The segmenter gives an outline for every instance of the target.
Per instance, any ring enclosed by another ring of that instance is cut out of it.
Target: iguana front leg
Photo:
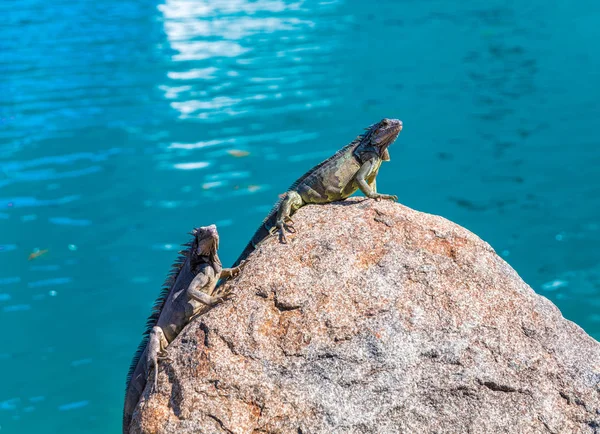
[[[377,184],[376,177],[374,177],[370,183],[368,183],[373,192],[373,193],[377,194]]]
[[[159,391],[157,385],[158,371],[158,362],[159,358],[163,358],[165,355],[166,347],[168,346],[168,342],[162,330],[159,326],[152,327],[149,337],[147,355],[146,354],[147,380],[149,377],[151,369],[154,371],[154,379],[152,393]]]
[[[245,263],[245,261],[242,261],[239,266],[231,268],[223,268],[219,277],[220,279],[223,278],[229,278],[237,276],[241,271],[241,270]]]
[[[201,290],[207,287],[211,284],[211,278],[205,274],[199,273],[193,280],[190,284],[187,289],[187,293],[188,297],[208,306],[213,306],[227,299],[226,296],[213,297],[206,293]]]
[[[286,230],[291,233],[295,233],[295,229],[293,226],[293,222],[291,218],[292,211],[294,211],[301,207],[304,203],[302,197],[296,191],[288,191],[285,195],[283,200],[280,205],[277,214],[275,226],[272,231],[279,230],[280,237],[280,241],[287,244],[287,239],[285,235]],[[291,224],[287,224],[288,220]]]
[[[377,166],[376,158],[372,158],[364,163],[359,170],[355,176],[355,179],[360,190],[369,198],[377,200],[382,199],[387,199],[391,200],[396,201],[398,200],[397,196],[377,193],[376,190],[372,189],[366,179],[370,177]],[[376,185],[376,180],[374,179],[372,183]]]

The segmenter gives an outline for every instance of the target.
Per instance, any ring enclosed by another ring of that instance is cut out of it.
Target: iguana
[[[128,433],[133,413],[153,370],[154,380],[152,390],[156,392],[158,372],[158,360],[166,357],[166,348],[193,318],[205,312],[209,307],[221,302],[225,298],[212,296],[219,279],[226,279],[235,275],[240,271],[239,267],[223,269],[217,253],[220,238],[215,225],[197,228],[192,232],[194,239],[186,245],[187,249],[182,250],[168,278],[147,322],[147,330],[135,356],[128,374],[123,419],[123,434]]]
[[[393,143],[402,129],[402,121],[395,119],[385,119],[367,128],[365,132],[332,156],[311,169],[295,182],[274,206],[252,238],[234,265],[241,263],[250,253],[256,249],[257,245],[275,231],[279,230],[281,242],[286,242],[285,231],[295,232],[291,215],[298,209],[307,204],[320,204],[344,200],[360,189],[368,198],[397,200],[397,196],[377,193],[376,178],[382,161],[390,161],[388,146]]]

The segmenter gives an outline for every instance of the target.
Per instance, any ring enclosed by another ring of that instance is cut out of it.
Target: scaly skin
[[[285,232],[295,232],[291,216],[301,207],[307,204],[323,204],[346,199],[360,189],[368,198],[378,200],[382,199],[397,200],[397,196],[377,193],[376,178],[382,162],[389,160],[388,146],[393,143],[402,129],[402,121],[394,119],[385,119],[367,128],[366,132],[334,155],[313,168],[293,184],[271,211],[234,265],[241,263],[257,246],[262,241],[275,231],[279,232],[281,242],[287,242]]]
[[[132,416],[152,372],[154,380],[151,391],[157,391],[158,365],[159,360],[168,359],[167,347],[191,320],[207,311],[210,307],[224,300],[226,297],[212,297],[219,279],[231,277],[239,273],[240,267],[223,269],[217,253],[219,241],[218,233],[215,225],[199,228],[194,231],[194,240],[186,253],[186,259],[178,269],[173,283],[163,295],[164,299],[159,299],[159,314],[151,317],[148,325],[150,329],[147,340],[134,359],[135,366],[128,380],[123,419],[123,434],[128,433]]]

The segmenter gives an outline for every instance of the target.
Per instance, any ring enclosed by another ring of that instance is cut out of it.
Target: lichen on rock
[[[600,345],[575,324],[564,319],[553,303],[538,295],[486,243],[467,230],[440,217],[421,213],[391,202],[353,199],[336,204],[302,207],[294,217],[298,233],[285,246],[272,236],[251,256],[242,274],[225,285],[236,296],[191,323],[168,348],[170,360],[160,363],[158,393],[150,394],[148,388],[134,414],[131,433],[600,433]]]

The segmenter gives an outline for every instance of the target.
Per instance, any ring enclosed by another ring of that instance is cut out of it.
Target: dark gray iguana
[[[234,265],[240,264],[250,253],[256,249],[257,245],[275,231],[279,230],[282,242],[286,242],[285,231],[294,232],[293,223],[290,217],[299,208],[307,204],[322,204],[346,199],[358,190],[362,191],[368,198],[397,200],[397,196],[377,193],[376,178],[382,161],[389,161],[388,146],[393,143],[402,129],[402,121],[395,119],[384,119],[367,128],[365,133],[359,136],[353,141],[328,159],[315,166],[295,182],[281,198],[273,208],[254,235]]]
[[[123,432],[128,434],[133,412],[138,403],[152,371],[154,376],[153,392],[157,388],[158,360],[166,357],[166,348],[190,321],[224,299],[225,298],[212,296],[219,279],[232,277],[240,271],[239,267],[227,269],[222,268],[218,253],[219,236],[215,225],[204,227],[193,230],[194,239],[186,245],[187,249],[183,250],[174,265],[172,272],[167,280],[148,320],[145,336],[134,358],[128,375],[123,418]]]

